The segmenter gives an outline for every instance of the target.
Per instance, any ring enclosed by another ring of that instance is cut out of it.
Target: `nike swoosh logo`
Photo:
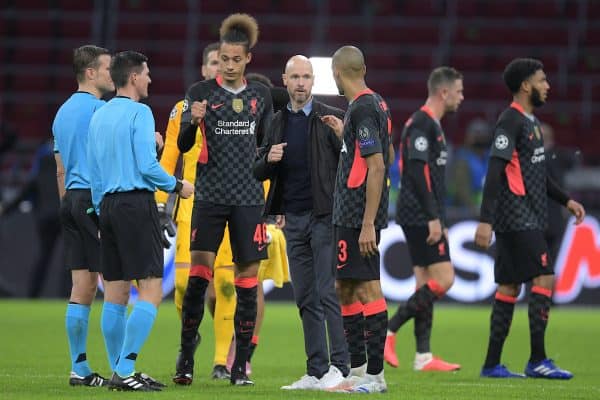
[[[347,265],[347,263],[344,264],[338,265],[337,266],[338,271],[340,269],[341,269]]]
[[[211,105],[212,110],[216,110],[224,105],[224,103],[219,103],[221,104],[215,104]]]
[[[266,244],[264,245],[259,245],[258,247],[258,251],[262,251],[267,245]]]

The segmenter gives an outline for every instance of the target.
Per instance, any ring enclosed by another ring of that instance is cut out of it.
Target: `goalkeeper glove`
[[[159,221],[161,229],[162,234],[161,239],[163,247],[167,249],[171,247],[171,244],[167,236],[174,237],[176,233],[176,228],[174,223],[171,217],[167,214],[166,207],[165,203],[157,203],[157,207],[159,216]]]

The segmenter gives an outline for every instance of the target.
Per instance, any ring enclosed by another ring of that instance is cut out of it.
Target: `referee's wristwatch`
[[[182,190],[183,186],[183,182],[179,179],[176,179],[176,183],[174,188],[172,192],[173,193],[178,193]]]

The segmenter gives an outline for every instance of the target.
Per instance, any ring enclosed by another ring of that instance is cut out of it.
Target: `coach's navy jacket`
[[[309,126],[310,150],[309,155],[311,175],[311,182],[313,201],[313,213],[317,216],[331,214],[333,204],[333,194],[340,151],[343,143],[335,134],[332,129],[323,123],[319,117],[326,115],[333,115],[341,119],[345,116],[343,111],[320,102],[313,98],[312,110],[309,116]],[[268,163],[267,157],[272,145],[281,143],[288,112],[287,107],[275,114],[271,125],[257,154],[253,172],[256,179],[263,181],[270,178],[271,182],[263,213],[265,216],[285,214],[282,203],[282,191],[278,181],[280,163]]]

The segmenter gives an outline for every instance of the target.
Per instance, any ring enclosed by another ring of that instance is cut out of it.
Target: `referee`
[[[99,98],[115,89],[109,71],[111,56],[107,49],[91,45],[85,45],[73,50],[73,67],[78,83],[78,88],[60,108],[53,122],[54,148],[58,189],[61,200],[60,215],[64,239],[66,267],[70,269],[73,284],[66,314],[66,328],[72,364],[69,384],[73,386],[103,386],[108,382],[104,378],[91,370],[87,360],[86,349],[90,308],[96,292],[100,267],[100,246],[96,227],[84,212],[91,206],[90,184],[86,150],[87,146],[89,124],[94,112],[106,103]]]
[[[114,56],[111,65],[111,76],[117,90],[117,96],[94,114],[89,129],[88,156],[90,167],[92,198],[95,211],[100,217],[99,224],[101,239],[101,267],[105,282],[105,300],[102,318],[102,328],[109,359],[114,372],[108,386],[114,390],[155,391],[164,385],[148,379],[147,375],[135,371],[135,361],[151,330],[162,296],[163,254],[159,218],[153,195],[156,189],[177,193],[185,199],[193,194],[193,187],[188,181],[180,181],[165,172],[156,159],[154,118],[149,107],[138,102],[148,96],[148,86],[151,82],[146,56],[132,51],[125,51]],[[139,298],[127,320],[124,333],[119,315],[114,310],[127,304],[131,280],[138,280]]]

